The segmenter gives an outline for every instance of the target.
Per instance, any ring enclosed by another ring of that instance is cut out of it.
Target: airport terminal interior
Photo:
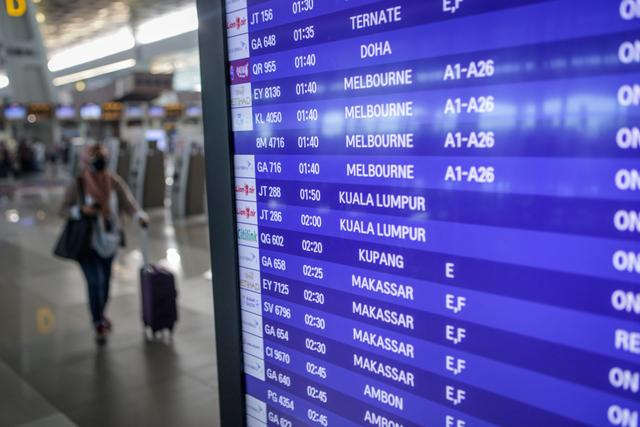
[[[640,427],[640,0],[0,0],[0,427]]]
[[[0,243],[0,427],[143,426],[218,426],[218,391],[208,228],[205,210],[204,167],[199,64],[195,2],[178,0],[126,1],[73,1],[21,0],[0,9]],[[53,257],[53,249],[65,222],[58,214],[68,181],[82,169],[82,150],[95,142],[103,142],[110,150],[109,168],[122,176],[151,220],[148,230],[149,260],[174,274],[178,295],[178,321],[172,333],[147,331],[141,319],[140,270],[144,258],[140,250],[141,228],[135,221],[126,222],[126,246],[118,250],[114,263],[107,314],[113,325],[106,344],[96,345],[84,275],[76,262]]]

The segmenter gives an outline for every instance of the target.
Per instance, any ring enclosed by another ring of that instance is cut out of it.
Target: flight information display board
[[[640,0],[226,0],[231,118],[233,129],[237,234],[248,426],[503,427],[638,426],[640,406],[640,45]]]

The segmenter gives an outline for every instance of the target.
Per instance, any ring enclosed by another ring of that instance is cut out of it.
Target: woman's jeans
[[[104,321],[104,311],[108,300],[110,279],[111,277],[112,265],[114,257],[106,259],[99,256],[95,250],[91,249],[89,257],[87,261],[80,264],[88,284],[88,293],[90,310],[92,315],[94,326],[97,326]]]

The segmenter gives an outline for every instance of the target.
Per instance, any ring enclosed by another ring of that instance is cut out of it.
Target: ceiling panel
[[[36,5],[39,12],[43,14],[45,19],[41,26],[41,30],[44,42],[50,54],[56,51],[85,40],[109,33],[116,30],[152,19],[196,3],[194,0],[125,0],[121,1],[99,0],[41,0]]]

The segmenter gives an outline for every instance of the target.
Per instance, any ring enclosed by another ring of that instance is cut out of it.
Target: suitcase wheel
[[[150,326],[145,326],[144,331],[144,337],[146,341],[171,341],[173,336],[173,327],[157,330],[153,330]]]

